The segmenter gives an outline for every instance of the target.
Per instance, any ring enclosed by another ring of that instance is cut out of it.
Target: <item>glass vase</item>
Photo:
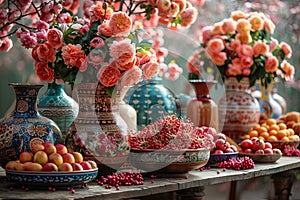
[[[231,77],[225,80],[225,94],[220,98],[218,102],[219,114],[219,124],[220,128],[223,124],[223,129],[219,131],[222,132],[237,142],[240,142],[242,137],[256,124],[259,122],[260,116],[260,108],[259,103],[256,98],[252,96],[249,85],[249,78],[244,78],[239,81],[234,77]]]
[[[41,143],[49,141],[55,144],[62,143],[62,135],[60,130],[58,126],[50,119],[40,115],[37,108],[37,96],[40,89],[44,85],[14,84],[9,84],[14,90],[16,98],[15,99],[15,109],[0,120],[0,163],[2,167],[10,160],[17,160],[21,152],[26,151],[30,151],[33,144],[37,143]]]
[[[54,81],[53,83],[49,83],[48,86],[47,90],[43,95],[39,97],[38,101],[38,105],[39,113],[44,116],[53,120],[59,127],[63,135],[63,139],[65,140],[65,137],[68,130],[71,124],[75,119],[78,113],[78,105],[76,101],[74,99],[67,95],[64,89],[64,84],[56,84]]]
[[[212,127],[218,130],[218,106],[210,96],[209,94],[211,89],[216,83],[216,81],[196,80],[191,80],[189,81],[193,86],[195,90],[196,96],[196,97],[190,99],[187,105],[186,113],[187,119],[189,119],[197,126],[203,126]]]

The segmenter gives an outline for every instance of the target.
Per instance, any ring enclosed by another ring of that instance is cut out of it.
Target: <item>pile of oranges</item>
[[[249,130],[248,134],[245,135],[243,139],[249,139],[255,137],[267,141],[299,141],[300,139],[299,135],[296,135],[294,130],[291,128],[287,128],[286,124],[282,122],[277,123],[276,119],[269,118],[263,122],[255,125]]]

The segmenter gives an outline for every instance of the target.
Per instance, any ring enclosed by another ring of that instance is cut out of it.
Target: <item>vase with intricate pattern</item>
[[[219,113],[219,126],[223,127],[220,131],[233,139],[238,142],[240,142],[242,136],[248,133],[248,132],[253,126],[259,122],[260,116],[260,108],[259,103],[256,98],[252,96],[249,86],[249,78],[244,78],[239,81],[236,78],[232,77],[225,80],[225,94],[220,98],[218,103]]]
[[[120,115],[119,110],[118,97],[113,98],[107,93],[107,88],[99,83],[81,83],[75,87],[78,97],[79,111],[78,115],[72,124],[68,132],[66,140],[66,145],[69,151],[78,151],[82,153],[85,160],[94,160],[98,165],[99,171],[99,175],[110,173],[119,169],[124,164],[128,157],[130,151],[130,147],[128,142],[127,125]],[[120,94],[117,91],[117,96]]]
[[[67,95],[64,89],[64,84],[56,84],[54,81],[53,83],[49,83],[48,86],[47,91],[43,95],[38,98],[38,109],[40,114],[54,121],[59,127],[61,131],[63,136],[63,140],[65,140],[65,137],[68,130],[71,124],[75,119],[78,113],[78,105],[76,101],[74,99]]]
[[[146,81],[142,81],[130,88],[126,95],[124,100],[136,110],[137,114],[137,128],[140,130],[147,126],[149,124],[157,119],[166,115],[167,114],[180,114],[180,108],[179,104],[176,100],[176,98],[174,94],[162,84],[162,79],[157,75],[152,78]]]
[[[209,94],[211,89],[216,83],[216,81],[200,80],[190,80],[189,82],[194,86],[196,97],[190,99],[188,103],[187,104],[186,115],[187,119],[189,119],[193,122],[195,126],[203,126],[212,127],[218,130],[218,106],[210,96]]]
[[[60,130],[58,126],[52,120],[40,115],[37,108],[37,96],[40,89],[44,85],[14,84],[10,84],[13,88],[15,92],[16,98],[15,110],[0,120],[0,162],[1,166],[5,166],[6,163],[11,160],[17,160],[21,152],[26,151],[30,151],[33,144],[37,143],[41,143],[49,141],[55,144],[62,143],[62,135]]]

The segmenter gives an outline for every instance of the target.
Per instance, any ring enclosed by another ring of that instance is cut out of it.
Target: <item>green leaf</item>
[[[115,98],[117,91],[115,86],[111,86],[113,87],[107,87],[107,92],[109,95],[110,96],[113,98]]]

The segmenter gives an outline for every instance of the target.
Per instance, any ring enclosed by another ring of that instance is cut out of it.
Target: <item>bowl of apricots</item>
[[[288,126],[283,122],[272,118],[268,118],[270,119],[263,120],[253,126],[248,132],[248,134],[244,135],[243,139],[249,139],[255,137],[271,143],[273,147],[273,148],[277,148],[283,150],[286,145],[293,146],[296,148],[299,146],[300,139],[299,135],[295,134],[295,132],[292,128],[288,128]]]

